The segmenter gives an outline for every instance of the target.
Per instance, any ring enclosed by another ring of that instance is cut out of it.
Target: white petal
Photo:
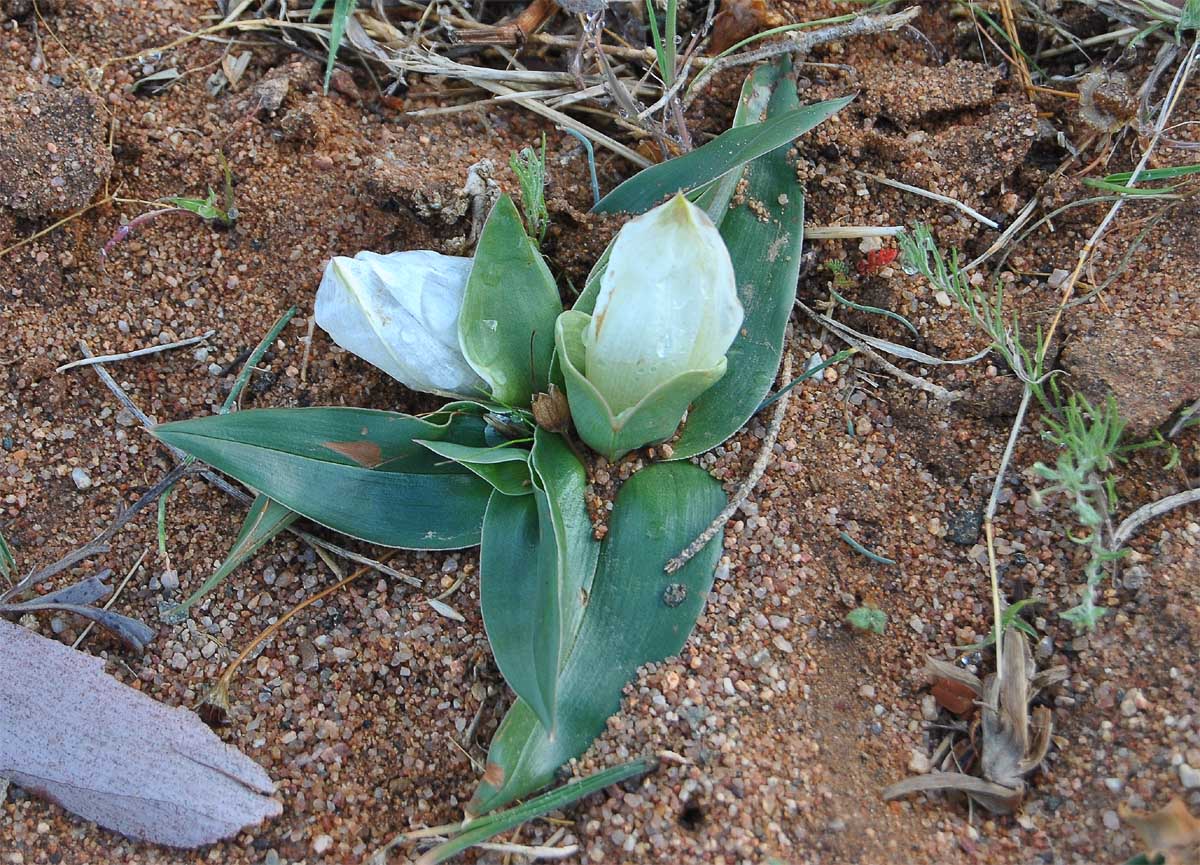
[[[586,377],[601,391],[615,414],[633,405],[660,384],[686,371],[711,369],[724,356],[742,324],[743,312],[729,255],[717,229],[704,212],[680,196],[627,223],[619,233],[602,280],[591,323],[584,334]]]
[[[422,250],[381,255],[364,251],[352,258],[336,257],[328,265],[317,294],[315,309],[316,322],[341,346],[374,365],[412,389],[452,395],[478,396],[486,392],[486,385],[465,360],[459,347],[456,327],[471,266],[471,259]]]

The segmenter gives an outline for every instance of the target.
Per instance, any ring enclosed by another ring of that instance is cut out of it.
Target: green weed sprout
[[[1065,496],[1085,533],[1080,537],[1070,536],[1073,541],[1088,548],[1089,560],[1085,568],[1086,581],[1080,603],[1061,615],[1081,630],[1091,630],[1107,610],[1096,605],[1096,587],[1103,578],[1107,565],[1121,557],[1124,552],[1111,550],[1105,538],[1111,534],[1108,518],[1116,502],[1112,471],[1120,457],[1120,441],[1125,425],[1112,395],[1100,406],[1092,406],[1082,394],[1075,393],[1061,406],[1062,420],[1046,417],[1048,430],[1043,436],[1063,449],[1053,467],[1040,462],[1033,467],[1036,473],[1051,484],[1035,492],[1035,504],[1057,494]]]
[[[972,283],[959,264],[958,250],[951,249],[948,259],[943,255],[926,224],[917,224],[913,229],[898,236],[902,268],[907,275],[922,275],[936,288],[943,290],[958,303],[976,325],[991,339],[993,348],[1004,360],[1007,366],[1027,385],[1044,408],[1051,409],[1042,385],[1045,380],[1044,359],[1046,346],[1042,345],[1040,329],[1037,335],[1037,349],[1031,352],[1022,342],[1019,322],[1014,314],[1011,318],[1004,313],[1003,287],[998,283],[990,295]]]
[[[519,154],[515,153],[510,156],[510,166],[517,177],[526,227],[530,235],[541,242],[549,225],[549,215],[545,200],[546,160],[546,139],[543,133],[540,152],[530,147],[523,148]]]
[[[867,631],[882,635],[886,631],[887,615],[883,611],[875,607],[863,605],[853,610],[846,617],[846,621],[856,629],[862,631]]]

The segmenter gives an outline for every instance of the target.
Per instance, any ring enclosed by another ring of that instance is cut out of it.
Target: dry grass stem
[[[750,471],[728,503],[704,531],[664,567],[664,571],[669,574],[677,572],[709,543],[738,509],[744,504],[765,472],[782,425],[791,393],[790,388],[778,399],[760,451]],[[780,388],[791,382],[793,363],[791,353],[785,347],[780,377]]]
[[[882,184],[953,206],[990,228],[998,229],[999,225],[994,221],[980,213],[968,205],[954,198],[890,179],[884,176],[856,170],[855,172],[858,176],[868,178]]]
[[[169,343],[144,348],[124,353],[96,356],[82,358],[57,367],[56,372],[60,373],[73,368],[95,364],[121,361],[146,356],[196,344],[211,338],[216,332],[215,328],[201,335]]]

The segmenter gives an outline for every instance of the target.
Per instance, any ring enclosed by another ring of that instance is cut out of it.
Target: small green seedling
[[[524,220],[529,235],[541,243],[549,224],[549,215],[545,200],[546,164],[546,139],[543,133],[540,152],[526,146],[519,153],[513,153],[510,158],[510,166],[518,180]]]
[[[887,622],[887,615],[881,610],[868,604],[852,610],[846,617],[846,621],[855,628],[861,631],[873,632],[880,635],[885,633]]]
[[[239,216],[234,202],[231,169],[223,155],[218,154],[224,174],[224,195],[223,207],[218,204],[218,194],[210,188],[207,197],[203,199],[175,196],[162,199],[161,203],[172,205],[141,214],[117,229],[101,250],[101,258],[107,258],[113,249],[140,229],[163,216],[179,213],[190,213],[209,222],[218,222],[225,227],[231,227]],[[130,202],[124,199],[114,199],[120,202]],[[132,203],[157,203],[136,201]]]
[[[1040,462],[1034,465],[1035,472],[1051,484],[1037,492],[1037,501],[1060,492],[1067,498],[1085,534],[1070,539],[1088,548],[1089,560],[1085,570],[1086,581],[1080,604],[1061,615],[1081,630],[1091,630],[1107,610],[1095,604],[1096,588],[1103,578],[1107,565],[1121,557],[1124,553],[1111,551],[1106,541],[1109,515],[1116,503],[1115,480],[1111,473],[1121,458],[1119,443],[1125,424],[1119,413],[1115,399],[1110,396],[1101,406],[1092,406],[1085,397],[1076,392],[1061,407],[1062,421],[1047,416],[1048,430],[1043,437],[1063,449],[1053,467]]]
[[[1006,607],[1001,616],[1001,630],[1006,633],[1010,626],[1015,628],[1035,640],[1040,639],[1037,631],[1024,619],[1020,618],[1020,614],[1026,607],[1042,603],[1041,599],[1033,598],[1027,598],[1014,602]],[[993,628],[982,641],[971,645],[957,647],[960,651],[967,652],[978,651],[995,643],[995,631]]]

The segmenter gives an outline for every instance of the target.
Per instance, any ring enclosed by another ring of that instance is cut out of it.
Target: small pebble
[[[71,479],[78,490],[83,491],[90,489],[93,485],[92,477],[82,468],[77,467],[72,470],[71,475]]]
[[[922,719],[932,722],[937,720],[939,711],[936,699],[932,694],[927,694],[922,698],[921,705]]]
[[[1196,789],[1200,789],[1200,770],[1197,769],[1186,763],[1179,764],[1178,770],[1180,781],[1184,788],[1188,790]]]
[[[911,757],[908,765],[908,769],[915,774],[926,774],[930,772],[932,767],[929,756],[923,750],[914,748],[911,752]]]
[[[171,591],[178,589],[180,584],[178,572],[172,569],[164,571],[159,578],[162,588]]]
[[[1143,700],[1141,693],[1139,689],[1134,688],[1130,690],[1120,704],[1120,713],[1126,717],[1132,717],[1136,715],[1141,707],[1140,704]]]
[[[332,845],[333,841],[332,837],[327,834],[323,834],[316,837],[313,842],[312,847],[313,851],[318,855],[324,854]]]
[[[1112,810],[1108,810],[1103,813],[1102,819],[1105,828],[1111,831],[1117,831],[1120,827],[1120,822],[1117,813]]]

